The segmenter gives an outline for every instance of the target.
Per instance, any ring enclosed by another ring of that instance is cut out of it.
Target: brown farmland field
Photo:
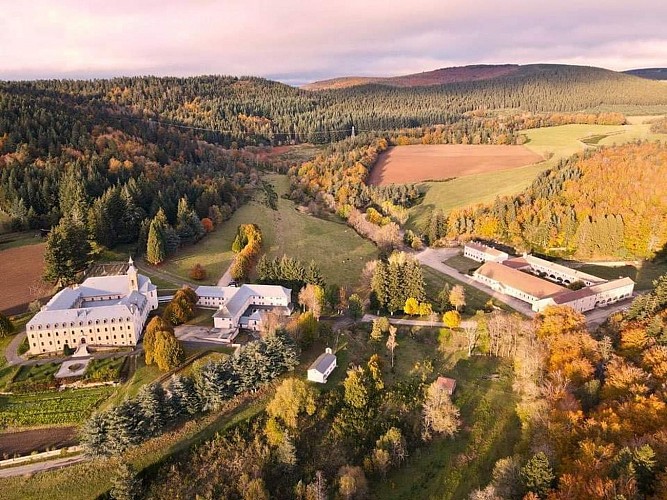
[[[48,296],[51,288],[42,282],[41,278],[44,267],[44,259],[45,243],[12,248],[0,252],[0,278],[3,282],[0,297],[0,312],[14,314],[22,311],[27,304],[34,300]]]
[[[368,183],[372,185],[402,184],[436,180],[443,180],[483,173],[517,168],[542,161],[542,157],[523,146],[493,145],[411,145],[405,146],[391,147],[379,157],[369,176]]]
[[[49,449],[73,446],[78,444],[77,426],[69,426],[67,427],[51,427],[44,429],[34,429],[17,432],[0,434],[0,449],[2,452],[1,460],[6,454],[9,459],[15,455],[26,455],[34,451],[43,452]]]

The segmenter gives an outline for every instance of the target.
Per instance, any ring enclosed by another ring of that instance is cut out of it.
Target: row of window
[[[58,328],[59,326],[66,327],[72,327],[76,326],[74,322],[70,322],[69,325],[65,322],[61,324],[59,323],[54,323],[53,327]],[[85,324],[89,326],[93,324],[92,320],[88,320]],[[43,328],[47,329],[51,328],[51,324],[46,324]],[[79,321],[77,326],[83,326],[85,322]],[[109,323],[116,323],[116,319],[112,318]],[[107,319],[103,319],[101,324],[107,324]],[[42,329],[42,325],[38,323],[37,330]],[[100,324],[100,319],[95,320],[94,324]],[[129,317],[124,320],[127,322],[131,322],[131,318]],[[34,329],[34,325],[30,325],[29,329],[32,330]],[[119,323],[124,321],[122,318],[117,320]]]
[[[70,332],[65,331],[61,333],[65,336],[72,335],[76,335],[77,332],[73,330],[74,331]],[[54,334],[55,337],[58,337],[61,332],[56,331]],[[123,324],[118,326],[119,330],[124,330]],[[110,328],[112,332],[117,331],[115,326]],[[96,327],[96,333],[101,333],[101,329]],[[51,337],[51,332],[46,332],[46,337]],[[108,327],[104,327],[104,333],[109,331]],[[93,333],[93,329],[88,329],[88,333],[91,334]],[[85,331],[80,329],[79,334],[83,335]],[[31,332],[31,338],[35,338],[35,334]],[[43,337],[43,333],[39,333],[39,338]],[[130,330],[130,326],[128,326],[127,329]]]

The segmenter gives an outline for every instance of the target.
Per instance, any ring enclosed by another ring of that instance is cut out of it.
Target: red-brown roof
[[[451,394],[454,390],[456,386],[456,380],[451,378],[439,376],[436,382],[440,386],[445,389]]]
[[[524,268],[529,266],[528,262],[522,257],[514,257],[516,258],[511,258],[504,261],[503,264],[504,265],[511,268],[516,269]]]
[[[535,276],[495,262],[485,262],[475,273],[496,281],[502,284],[520,291],[533,297],[540,299],[555,295],[555,294],[568,291],[568,289]]]

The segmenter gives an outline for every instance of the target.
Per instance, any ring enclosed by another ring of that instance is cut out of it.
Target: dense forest
[[[209,130],[195,130],[203,139],[229,146],[288,142],[329,142],[349,136],[352,125],[359,131],[377,131],[425,125],[454,123],[463,113],[483,109],[518,109],[535,112],[572,112],[604,106],[643,105],[667,105],[667,89],[659,83],[598,68],[552,65],[528,65],[511,75],[484,81],[402,89],[378,85],[368,85],[346,89],[312,92],[258,78],[210,76],[190,78],[140,77],[85,81],[61,80],[7,83],[0,84],[2,95],[26,94],[71,99],[76,106],[93,104],[107,108],[115,114],[141,121],[162,121]],[[6,124],[0,128],[0,134],[8,131]]]
[[[523,425],[525,451],[498,461],[493,472],[491,485],[471,497],[475,499],[521,499],[527,489],[543,498],[554,499],[664,498],[667,493],[667,437],[664,426],[667,416],[665,400],[665,382],[667,374],[667,356],[665,318],[667,310],[667,275],[654,282],[654,291],[637,299],[626,313],[613,315],[608,322],[592,334],[585,330],[585,317],[568,308],[553,307],[537,318],[535,329],[538,341],[534,353],[542,359],[542,375],[532,382],[517,380],[522,399],[517,408]]]
[[[664,165],[667,160],[667,147],[658,143],[638,143],[602,149],[562,161],[558,166],[539,175],[530,188],[520,195],[496,200],[494,204],[451,211],[448,220],[448,236],[453,237],[480,237],[502,240],[518,248],[544,251],[555,250],[585,257],[651,257],[662,248],[667,240],[667,209]]]
[[[244,198],[244,187],[257,181],[253,168],[263,166],[246,146],[310,141],[322,143],[350,137],[352,126],[362,135],[334,145],[332,155],[297,173],[304,178],[294,179],[295,197],[332,194],[340,204],[362,209],[389,203],[382,212],[400,222],[404,216],[399,208],[411,205],[419,195],[410,187],[389,192],[363,186],[363,178],[383,146],[382,139],[393,142],[521,144],[521,128],[571,122],[623,123],[623,115],[548,115],[520,114],[504,119],[483,110],[520,108],[524,111],[573,111],[603,105],[667,105],[667,90],[653,82],[595,68],[546,66],[527,66],[512,75],[487,81],[401,89],[374,85],[313,93],[263,79],[223,77],[168,78],[144,77],[84,81],[60,80],[25,82],[0,82],[0,208],[13,229],[53,227],[64,213],[78,213],[95,240],[104,247],[145,238],[150,222],[162,208],[170,225],[178,225],[178,206],[183,198],[201,219],[225,220]],[[116,220],[121,227],[98,227],[99,218]]]

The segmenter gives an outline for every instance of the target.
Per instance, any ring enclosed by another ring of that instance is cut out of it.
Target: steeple
[[[134,265],[132,257],[130,255],[128,262],[129,265],[127,270],[127,274],[129,282],[129,291],[138,291],[138,277],[137,270]]]

